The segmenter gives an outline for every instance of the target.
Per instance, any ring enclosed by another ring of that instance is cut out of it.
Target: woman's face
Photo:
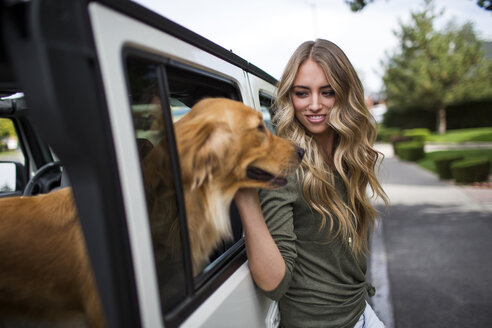
[[[316,138],[331,134],[332,130],[328,123],[328,114],[334,105],[335,101],[335,94],[326,77],[324,72],[319,64],[310,59],[301,64],[296,75],[291,92],[291,97],[295,111],[295,116],[308,132]]]

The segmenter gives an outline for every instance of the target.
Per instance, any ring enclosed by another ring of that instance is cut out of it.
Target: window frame
[[[126,63],[129,58],[142,60],[156,64],[158,74],[159,88],[166,133],[170,148],[174,182],[177,197],[183,253],[185,257],[185,276],[186,297],[173,308],[165,313],[161,313],[165,326],[177,326],[185,320],[237,270],[247,260],[244,237],[241,231],[241,237],[224,251],[207,266],[207,271],[200,274],[196,277],[192,276],[189,238],[185,210],[184,196],[180,172],[179,159],[173,125],[173,119],[169,100],[171,93],[169,84],[168,67],[176,68],[206,78],[212,79],[216,82],[229,84],[236,92],[239,102],[244,98],[239,87],[233,80],[164,56],[152,53],[130,46],[125,46],[122,52],[122,60],[124,68],[125,82],[129,92],[130,84]],[[155,262],[154,269],[156,274]]]
[[[178,218],[180,225],[180,235],[182,243],[184,259],[185,287],[185,296],[193,295],[193,286],[190,282],[192,274],[188,232],[188,228],[186,223],[185,204],[180,175],[180,171],[179,158],[176,145],[172,116],[170,110],[170,106],[167,95],[170,92],[167,84],[167,75],[164,68],[168,60],[157,55],[147,53],[138,49],[129,47],[125,47],[122,52],[122,60],[124,64],[123,72],[125,76],[125,81],[128,94],[130,94],[130,80],[127,68],[129,58],[136,58],[148,62],[155,63],[157,76],[158,89],[161,99],[161,105],[165,134],[163,137],[167,138],[168,142],[172,173],[178,211]],[[158,285],[157,273],[157,269],[154,262],[154,272]],[[142,168],[139,161],[140,172],[142,172]],[[143,185],[143,176],[140,176]],[[147,208],[147,219],[149,219],[148,214]],[[160,307],[162,312],[162,303]],[[159,296],[160,303],[162,301]],[[129,107],[131,112],[131,105]]]
[[[261,110],[262,104],[262,98],[264,99],[268,99],[271,106],[267,106],[267,109],[270,116],[270,120],[268,122],[264,121],[269,129],[272,133],[272,134],[276,134],[274,122],[275,108],[275,97],[264,91],[264,90],[260,89],[258,92],[258,100],[260,108]]]

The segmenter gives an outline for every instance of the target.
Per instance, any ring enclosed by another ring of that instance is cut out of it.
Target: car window
[[[177,63],[172,63],[166,66],[167,81],[169,90],[169,95],[168,99],[173,117],[173,120],[177,121],[196,103],[200,100],[207,97],[222,97],[237,100],[241,100],[240,94],[237,87],[230,81],[206,72]],[[234,245],[242,239],[242,229],[239,216],[233,204],[230,211],[231,225],[233,232],[233,239],[227,242],[223,242],[210,257],[210,265],[207,266],[201,276],[197,277],[195,285],[199,285],[205,281],[214,272],[214,268],[218,266],[217,260]]]
[[[24,171],[25,158],[21,149],[19,140],[13,121],[8,118],[0,118],[0,192],[9,192],[21,190],[23,184],[20,170]]]
[[[182,251],[183,243],[179,233],[174,234],[173,245],[166,244],[166,236],[172,228],[180,230],[180,220],[173,220],[178,216],[177,209],[177,199],[170,161],[170,152],[166,135],[166,129],[159,89],[159,69],[158,65],[150,61],[129,58],[127,62],[128,79],[130,91],[130,98],[135,134],[140,158],[145,191],[153,245],[155,265],[159,284],[159,289],[163,311],[167,311],[181,301],[186,296],[185,269]],[[154,151],[159,151],[164,162],[159,171],[159,176],[153,176],[151,181],[149,171],[154,169],[153,163],[149,162],[150,154]]]
[[[168,99],[174,122],[178,120],[187,113],[192,106],[200,100],[207,97],[223,97],[236,100],[240,100],[239,93],[234,85],[230,82],[217,76],[182,65],[178,63],[166,65],[167,82],[169,89],[169,95]]]
[[[270,130],[273,133],[275,133],[273,123],[272,125],[272,120],[274,112],[273,103],[274,105],[274,98],[269,95],[265,93],[261,92],[259,93],[260,105],[260,110],[261,112],[266,125]]]
[[[187,238],[175,238],[171,240],[169,236],[183,236],[175,231],[186,231],[185,225],[174,219],[178,214],[178,205],[179,199],[173,179],[171,167],[171,156],[170,141],[167,134],[172,127],[166,127],[165,115],[170,115],[174,123],[188,112],[193,105],[205,97],[225,97],[241,101],[239,90],[232,82],[217,76],[175,62],[155,60],[130,54],[126,59],[126,63],[129,91],[135,134],[142,171],[152,238],[157,275],[163,312],[167,313],[188,296],[192,296],[226,266],[230,260],[244,244],[239,216],[234,206],[231,207],[231,224],[233,232],[233,239],[221,244],[210,257],[210,264],[199,274],[192,278],[186,267],[185,261],[189,247]]]

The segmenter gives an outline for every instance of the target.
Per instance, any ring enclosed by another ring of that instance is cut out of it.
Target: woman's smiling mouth
[[[327,115],[305,115],[306,119],[311,123],[320,123],[324,121],[326,116]]]

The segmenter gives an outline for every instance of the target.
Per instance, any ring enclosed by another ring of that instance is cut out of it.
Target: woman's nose
[[[317,95],[313,95],[311,100],[310,109],[313,110],[320,110],[322,106],[321,105],[320,99]]]

